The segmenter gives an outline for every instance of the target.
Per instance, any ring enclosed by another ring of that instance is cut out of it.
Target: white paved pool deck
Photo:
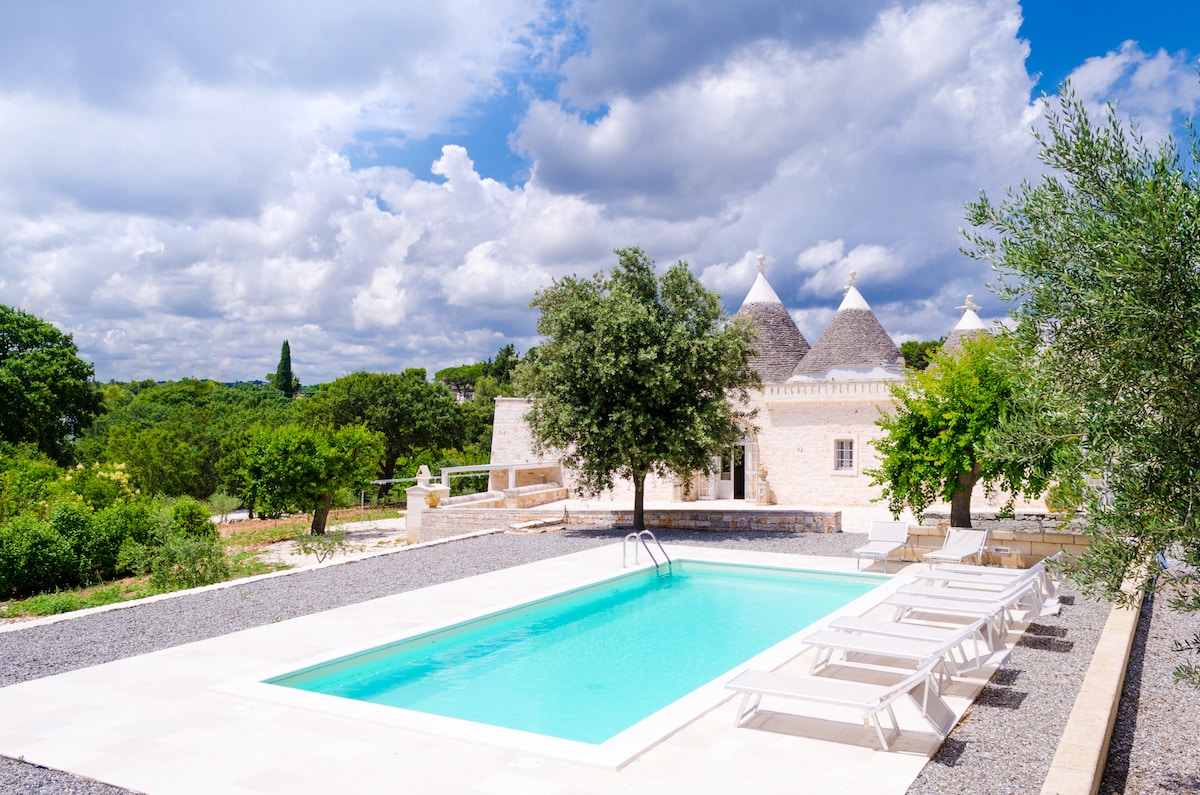
[[[522,793],[602,793],[799,792],[903,794],[941,742],[906,699],[896,706],[902,732],[890,752],[881,752],[873,729],[863,726],[854,712],[765,699],[762,712],[746,727],[734,727],[738,698],[723,689],[724,677],[694,693],[674,714],[650,718],[641,735],[587,762],[570,761],[573,751],[532,741],[521,749],[485,729],[476,734],[421,721],[380,719],[370,706],[313,710],[310,701],[260,698],[262,677],[408,635],[415,630],[451,623],[617,573],[621,566],[621,546],[616,544],[392,596],[0,689],[0,754],[155,795],[194,793]],[[668,546],[672,556],[853,572],[853,559]],[[807,673],[809,661],[793,637],[744,666]],[[944,689],[947,700],[960,716],[993,671],[986,669],[956,679]],[[647,736],[668,737],[617,768]],[[859,599],[846,611],[861,614],[871,606]],[[890,592],[899,578],[882,587]]]

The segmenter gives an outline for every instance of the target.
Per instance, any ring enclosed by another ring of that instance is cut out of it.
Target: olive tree
[[[1200,143],[1188,127],[1189,156],[1182,158],[1173,140],[1149,147],[1111,105],[1104,121],[1094,121],[1068,88],[1055,108],[1047,103],[1048,132],[1039,137],[1041,158],[1050,170],[1039,182],[1020,184],[996,204],[985,194],[968,206],[970,255],[991,263],[1001,276],[1000,294],[1014,303],[1015,337],[1023,345],[1038,372],[1024,382],[1042,411],[1011,428],[1010,436],[1036,448],[1038,437],[1078,439],[1075,475],[1095,484],[1090,497],[1091,544],[1074,576],[1084,589],[1124,603],[1132,598],[1124,586],[1134,582],[1144,594],[1169,586],[1175,608],[1200,611],[1200,382]],[[1200,686],[1200,668],[1185,663],[1177,674]],[[1182,650],[1200,651],[1199,637],[1178,644]],[[1183,564],[1162,570],[1160,560],[1182,559]]]
[[[634,485],[634,526],[643,530],[645,478],[651,473],[684,477],[709,466],[710,457],[732,445],[742,432],[736,422],[749,416],[737,406],[760,381],[749,363],[755,333],[747,321],[726,318],[717,295],[705,288],[682,261],[658,277],[653,261],[637,248],[617,249],[618,264],[609,274],[599,273],[588,279],[565,277],[537,294],[531,305],[541,312],[537,329],[544,339],[535,356],[521,363],[518,384],[536,399],[527,417],[539,452],[550,447],[560,452],[564,464],[580,473],[582,490],[594,494],[611,487],[615,478],[629,479]]]

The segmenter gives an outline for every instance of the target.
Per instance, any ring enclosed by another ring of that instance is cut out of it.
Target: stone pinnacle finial
[[[966,297],[966,303],[962,306],[956,307],[956,309],[962,312],[971,311],[979,311],[982,307],[974,303],[974,298],[972,294],[968,294]]]
[[[757,256],[757,268],[759,273],[764,273],[765,256],[761,254]]]
[[[844,293],[848,293],[850,289],[856,287],[856,271],[850,271],[849,282],[844,288]]]

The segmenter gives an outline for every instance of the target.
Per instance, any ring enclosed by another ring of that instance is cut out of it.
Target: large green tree
[[[897,517],[906,507],[919,515],[938,499],[950,503],[950,524],[954,527],[971,527],[971,494],[981,481],[988,489],[999,488],[1011,494],[1040,494],[1046,486],[1045,477],[1019,460],[1001,455],[988,448],[992,431],[1005,419],[1012,406],[1016,372],[1004,350],[1005,342],[996,337],[984,336],[966,340],[961,351],[946,355],[936,354],[927,370],[909,370],[906,378],[890,387],[895,409],[876,420],[885,435],[873,442],[880,456],[880,467],[867,472],[873,479],[873,485],[881,485],[890,511]]]
[[[382,436],[355,424],[335,431],[325,427],[314,428],[287,424],[278,428],[260,430],[250,441],[243,460],[244,498],[250,508],[268,516],[296,510],[314,513],[311,528],[312,534],[323,534],[335,494],[342,489],[356,490],[364,488],[377,473],[379,460],[383,450]]]
[[[1056,107],[1047,103],[1047,132],[1039,138],[1040,156],[1050,170],[1038,183],[1023,183],[997,204],[984,195],[968,206],[970,254],[992,264],[1001,275],[1000,294],[1013,302],[1017,337],[1038,369],[1028,381],[1031,403],[1042,407],[1010,436],[1079,440],[1076,476],[1086,475],[1098,486],[1090,491],[1091,546],[1074,577],[1085,589],[1127,602],[1126,583],[1136,582],[1144,592],[1169,585],[1176,608],[1200,611],[1200,584],[1195,573],[1200,563],[1200,169],[1200,140],[1189,126],[1189,155],[1183,158],[1173,140],[1151,147],[1110,106],[1104,121],[1094,121],[1068,88]],[[1200,685],[1200,669],[1184,664],[1178,674]],[[1163,571],[1157,563],[1159,555],[1188,562]],[[1180,646],[1200,652],[1200,635]]]
[[[0,441],[15,443],[32,442],[44,453],[60,463],[71,458],[71,440],[90,424],[101,409],[101,396],[91,383],[94,372],[92,365],[81,360],[71,337],[34,315],[0,304]]]
[[[684,477],[709,466],[710,457],[732,445],[742,432],[737,421],[749,416],[738,407],[760,380],[748,362],[753,349],[754,329],[745,321],[726,318],[717,295],[705,288],[682,261],[659,277],[652,260],[637,248],[617,249],[618,263],[610,274],[600,273],[589,279],[565,277],[537,294],[531,305],[541,311],[537,329],[544,338],[536,356],[522,363],[521,390],[536,397],[528,417],[537,448],[559,450],[564,464],[580,472],[582,489],[593,494],[612,486],[615,477],[630,479],[634,486],[634,523],[637,530],[643,529],[645,478],[651,473]]]
[[[444,385],[426,380],[426,371],[422,368],[410,368],[399,374],[356,372],[324,385],[302,407],[303,414],[310,422],[330,425],[335,428],[361,424],[383,436],[385,442],[379,466],[379,478],[388,480],[395,476],[397,461],[402,458],[412,458],[434,449],[457,446],[463,439],[463,419],[460,407]],[[386,486],[380,489],[381,497],[386,491]]]

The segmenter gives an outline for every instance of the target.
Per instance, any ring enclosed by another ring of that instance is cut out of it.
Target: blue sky
[[[0,302],[32,311],[71,333],[101,379],[202,377],[251,380],[273,371],[282,339],[289,339],[296,373],[307,384],[359,370],[430,369],[485,358],[509,341],[524,349],[536,342],[529,299],[555,278],[610,267],[613,247],[639,244],[663,266],[684,258],[734,311],[752,282],[756,255],[766,256],[768,277],[812,342],[834,313],[849,272],[896,341],[942,336],[952,327],[965,294],[974,292],[986,318],[1004,314],[987,289],[991,274],[959,253],[963,201],[1039,174],[1030,128],[1040,120],[1037,98],[1067,78],[1094,108],[1114,99],[1153,140],[1176,129],[1200,100],[1193,33],[1200,28],[1200,3],[1053,0],[744,0],[692,6],[671,0],[519,0],[323,4],[178,0],[170,4],[139,0],[112,9],[92,4],[24,5],[9,10],[0,41],[0,276]]]

